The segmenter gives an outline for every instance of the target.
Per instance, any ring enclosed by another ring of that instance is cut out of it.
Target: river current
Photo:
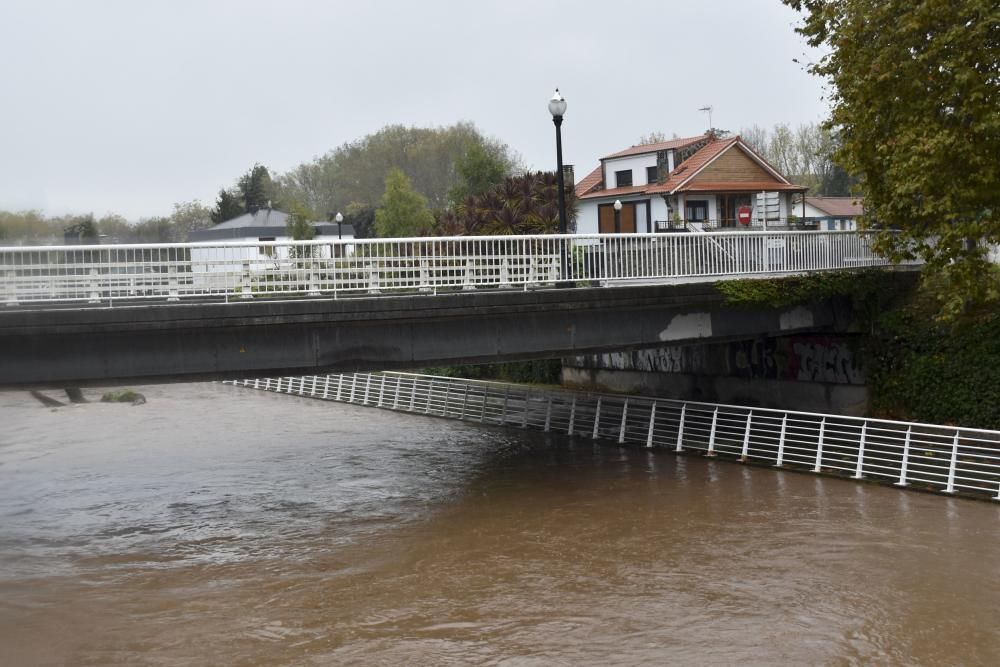
[[[139,386],[150,401],[142,406],[94,403],[46,409],[25,392],[0,392],[0,665],[607,665],[1000,664],[1000,505],[802,474],[517,430],[494,428],[212,384]]]

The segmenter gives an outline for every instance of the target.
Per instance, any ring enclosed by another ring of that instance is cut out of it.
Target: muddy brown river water
[[[98,403],[47,409],[24,392],[0,392],[0,665],[799,665],[809,664],[998,665],[1000,655],[1000,506],[657,451],[598,446],[587,440],[473,425],[211,384],[139,387],[150,401],[141,407]]]

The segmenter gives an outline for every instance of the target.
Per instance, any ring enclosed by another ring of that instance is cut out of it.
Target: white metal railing
[[[888,261],[872,253],[870,234],[851,232],[746,232],[740,233],[497,236],[444,237],[331,241],[249,242],[84,246],[0,247],[0,300],[8,305],[41,302],[76,301],[103,303],[119,300],[204,298],[235,299],[282,295],[330,295],[417,292],[495,287],[526,287],[573,281],[604,285],[631,280],[658,281],[682,278],[706,278],[759,274],[781,274],[888,265]]]
[[[483,423],[536,429],[626,444],[669,448],[677,452],[691,451],[743,461],[927,489],[948,494],[963,493],[1000,499],[1000,431],[653,398],[544,389],[520,385],[394,372],[267,378],[229,382],[238,386]]]

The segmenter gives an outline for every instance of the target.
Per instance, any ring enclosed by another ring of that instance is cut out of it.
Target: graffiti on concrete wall
[[[802,335],[739,341],[725,343],[666,347],[608,354],[583,355],[567,360],[567,365],[584,368],[706,375],[720,375],[759,379],[789,380],[844,384],[864,384],[864,376],[860,357],[846,337]]]

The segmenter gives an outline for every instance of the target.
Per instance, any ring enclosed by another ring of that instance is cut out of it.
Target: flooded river
[[[596,446],[591,441],[473,425],[211,384],[141,386],[147,405],[91,404],[46,409],[24,392],[0,392],[0,665],[605,665],[1000,664],[1000,506],[657,451]]]

